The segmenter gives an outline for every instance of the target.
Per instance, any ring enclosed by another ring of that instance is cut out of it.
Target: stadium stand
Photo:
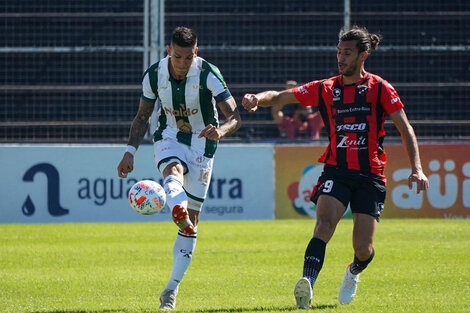
[[[3,22],[0,26],[0,61],[3,70],[0,76],[0,142],[93,142],[122,143],[126,141],[130,123],[137,109],[143,64],[143,54],[144,0],[119,0],[111,1],[73,0],[23,1],[5,0],[0,8]],[[238,104],[245,92],[255,92],[266,89],[282,89],[287,78],[302,83],[336,74],[335,49],[338,31],[344,23],[343,1],[285,1],[277,0],[247,1],[203,1],[173,0],[165,2],[165,41],[175,26],[185,25],[196,29],[199,34],[199,55],[219,66]],[[366,63],[366,68],[384,77],[396,87],[405,103],[407,112],[420,139],[439,140],[469,140],[470,133],[470,67],[468,62],[470,49],[470,2],[457,0],[419,1],[396,0],[375,2],[351,1],[351,24],[359,24],[383,35],[383,42]],[[277,140],[278,132],[272,121],[269,109],[248,114],[242,110],[243,128],[225,142],[257,142]],[[389,138],[399,138],[393,126],[387,122]]]

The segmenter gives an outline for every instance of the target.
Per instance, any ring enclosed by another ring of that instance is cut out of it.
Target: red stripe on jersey
[[[384,128],[385,114],[391,114],[404,107],[397,93],[391,85],[376,75],[367,73],[360,81],[353,85],[343,86],[340,75],[321,81],[313,81],[293,89],[294,96],[305,106],[318,106],[328,133],[330,142],[326,150],[320,158],[320,162],[352,170],[357,170],[367,174],[379,175],[385,181],[384,173],[386,158],[382,145],[385,132]]]

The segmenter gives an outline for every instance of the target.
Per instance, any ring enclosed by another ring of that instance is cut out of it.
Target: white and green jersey
[[[152,102],[158,98],[161,104],[158,127],[154,134],[154,142],[166,138],[172,138],[178,141],[204,153],[206,157],[213,158],[218,142],[203,138],[197,138],[200,132],[209,124],[219,126],[216,102],[227,100],[231,95],[221,74],[217,67],[199,57],[195,57],[184,81],[177,81],[170,75],[168,67],[170,58],[168,56],[148,68],[143,77],[143,90],[142,99]]]

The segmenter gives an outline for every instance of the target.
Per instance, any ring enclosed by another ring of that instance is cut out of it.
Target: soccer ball
[[[151,215],[160,212],[164,208],[166,201],[166,195],[164,190],[162,186],[156,182],[151,180],[143,180],[134,184],[129,191],[128,198],[129,203],[132,208],[138,213],[144,215]]]

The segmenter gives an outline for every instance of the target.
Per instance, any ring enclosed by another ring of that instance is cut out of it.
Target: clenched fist
[[[245,94],[242,100],[242,106],[250,113],[252,113],[256,111],[258,107],[258,99],[255,94]]]

